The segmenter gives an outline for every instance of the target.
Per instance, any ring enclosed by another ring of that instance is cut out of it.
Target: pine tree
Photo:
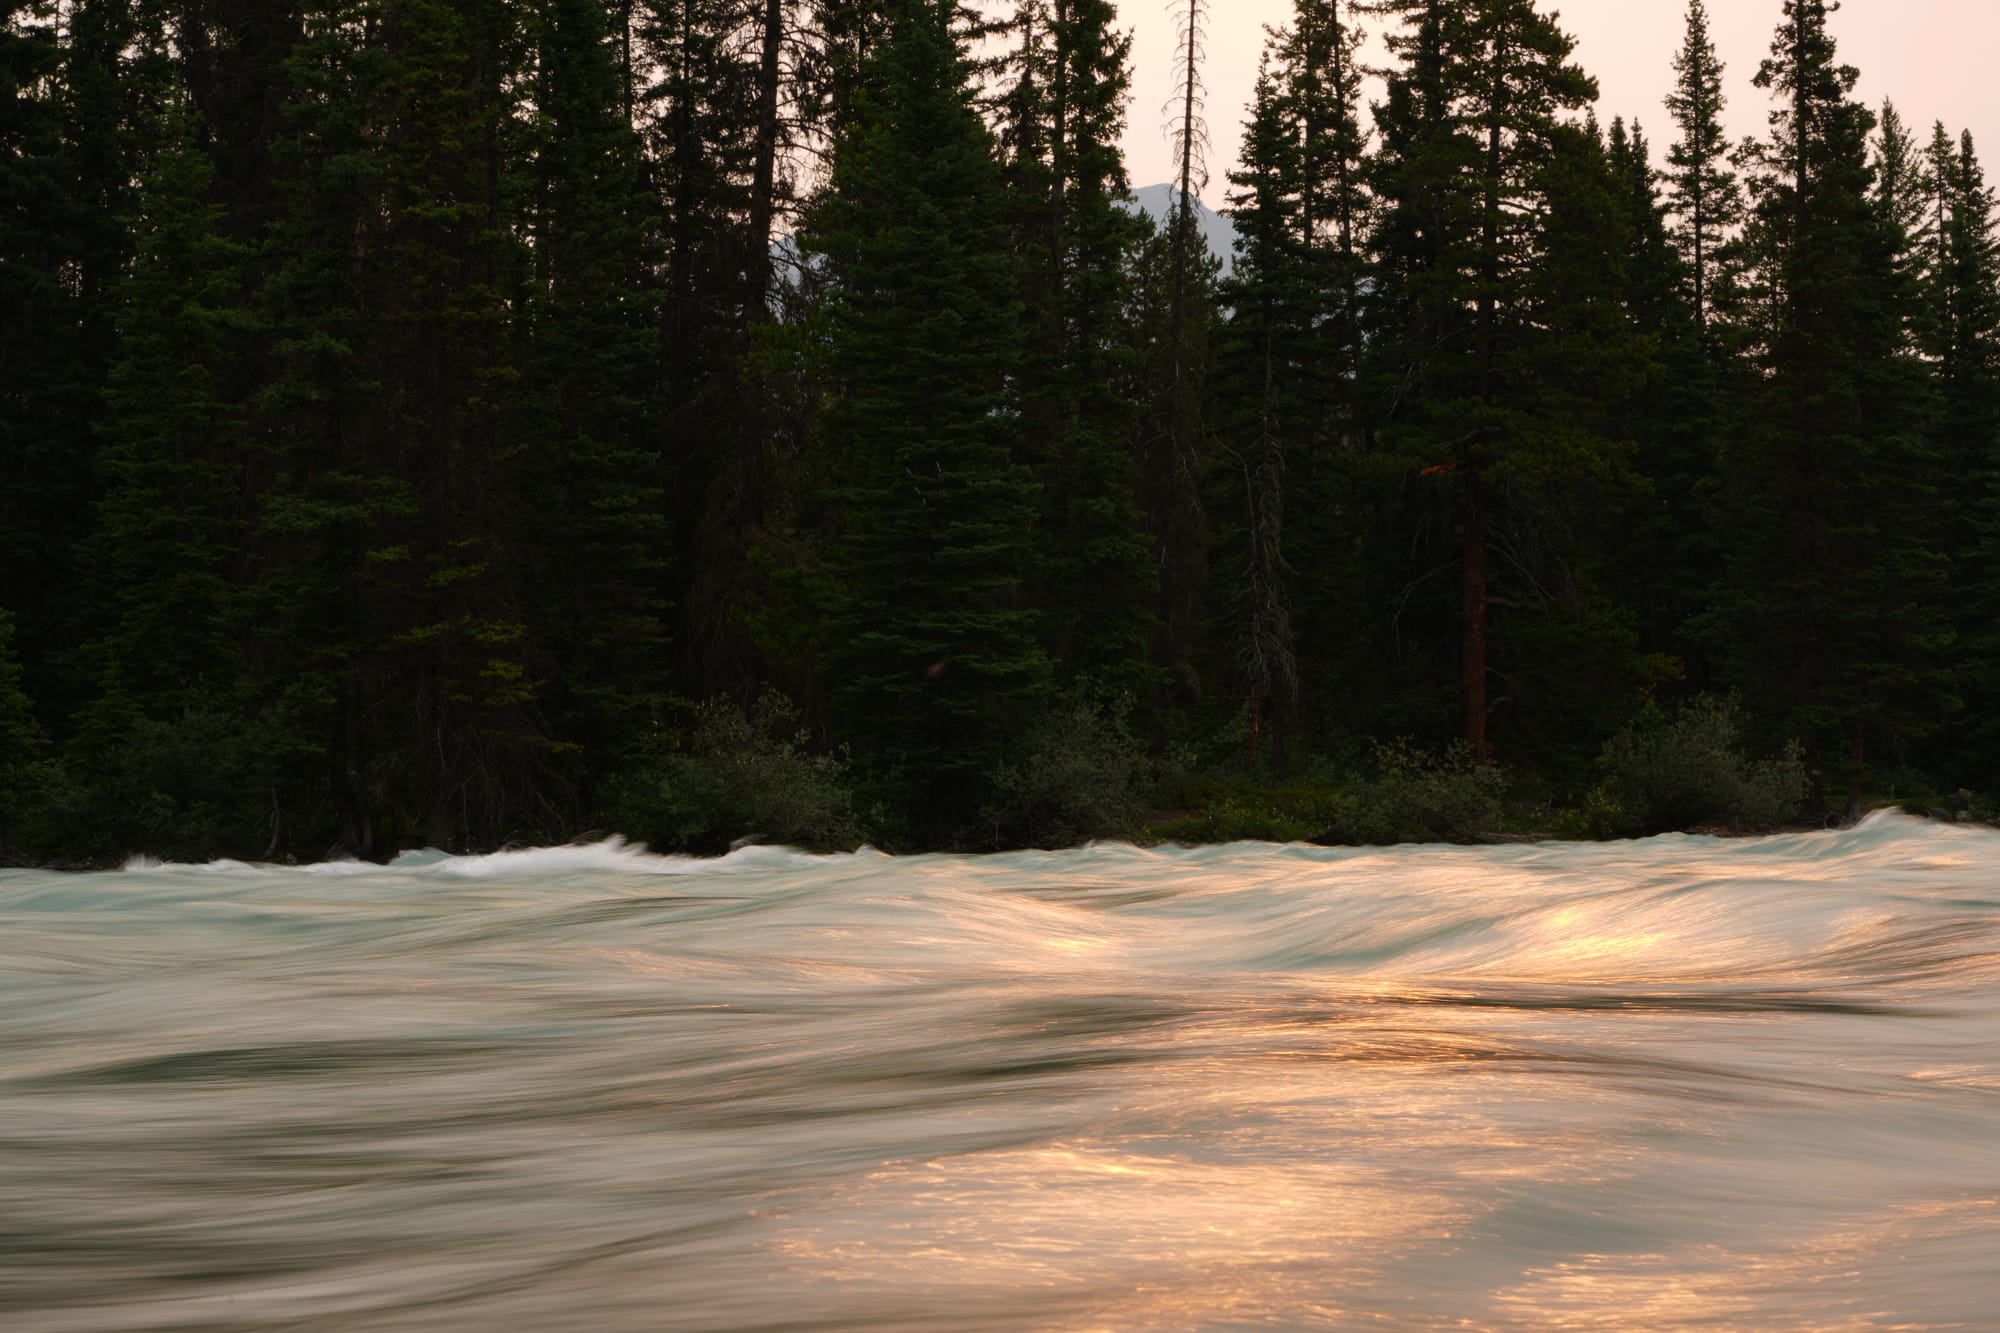
[[[1206,696],[1202,659],[1202,634],[1210,535],[1203,491],[1204,460],[1200,427],[1206,411],[1213,349],[1222,319],[1217,297],[1221,266],[1198,235],[1181,236],[1177,217],[1151,228],[1135,252],[1131,266],[1131,305],[1126,337],[1132,351],[1132,377],[1124,395],[1139,404],[1137,443],[1139,500],[1159,577],[1159,601],[1152,661],[1167,677],[1159,696],[1160,711],[1194,706]],[[1181,271],[1191,253],[1196,261],[1192,274]]]
[[[0,608],[0,864],[5,864],[26,851],[21,842],[32,804],[40,794],[35,769],[46,753],[46,742],[23,684],[21,667],[15,653],[12,613]]]
[[[1686,632],[1706,611],[1723,572],[1713,513],[1722,441],[1735,427],[1736,387],[1744,372],[1740,351],[1741,249],[1736,237],[1744,218],[1744,195],[1723,124],[1725,67],[1716,55],[1704,0],[1689,0],[1685,40],[1675,58],[1676,86],[1666,101],[1678,135],[1667,154],[1666,199],[1672,222],[1670,234],[1680,259],[1685,304],[1696,328],[1696,357],[1669,341],[1661,349],[1666,372],[1650,417],[1657,427],[1642,457],[1656,494],[1655,521],[1644,529],[1650,537],[1669,543],[1670,559],[1645,554],[1636,578],[1651,642],[1688,663],[1689,684],[1700,689],[1712,684],[1713,669],[1701,635]]]
[[[503,429],[513,458],[505,484],[532,503],[516,501],[519,561],[536,674],[546,681],[539,704],[563,743],[579,748],[578,780],[611,771],[656,718],[670,686],[664,604],[668,549],[663,464],[648,376],[657,364],[657,250],[652,197],[643,185],[639,141],[624,113],[620,53],[599,0],[539,0],[531,35],[535,46],[525,222],[532,243],[527,285],[516,322],[522,377],[517,408]]]
[[[1688,275],[1695,318],[1704,338],[1729,285],[1730,238],[1742,219],[1742,186],[1729,166],[1730,148],[1721,118],[1727,102],[1723,90],[1724,67],[1713,46],[1705,0],[1689,0],[1684,43],[1674,60],[1677,84],[1666,103],[1680,135],[1668,152],[1668,201],[1677,222],[1672,233]]]
[[[1224,442],[1221,452],[1227,499],[1208,508],[1241,535],[1242,548],[1230,562],[1231,641],[1249,700],[1249,769],[1257,771],[1269,710],[1282,752],[1283,728],[1297,704],[1299,672],[1292,630],[1290,566],[1284,551],[1287,454],[1316,425],[1303,408],[1297,374],[1305,363],[1308,380],[1319,367],[1310,347],[1322,293],[1300,281],[1310,272],[1300,261],[1313,239],[1296,227],[1292,197],[1302,181],[1288,118],[1266,54],[1244,139],[1242,168],[1232,174],[1231,214],[1238,225],[1238,264],[1221,297],[1234,311],[1222,349],[1218,395],[1229,407],[1220,415]]]
[[[1516,476],[1552,475],[1558,457],[1588,470],[1576,438],[1537,419],[1535,386],[1517,373],[1537,338],[1523,279],[1535,274],[1551,179],[1544,171],[1564,134],[1562,116],[1595,99],[1595,83],[1569,60],[1575,43],[1529,0],[1447,4],[1440,0],[1379,0],[1376,9],[1406,20],[1389,44],[1399,61],[1377,119],[1385,141],[1374,172],[1383,210],[1374,241],[1383,263],[1377,351],[1393,389],[1387,425],[1406,456],[1451,487],[1460,540],[1459,675],[1464,737],[1474,756],[1490,756],[1490,590],[1496,508]]]
[[[1930,259],[1924,277],[1924,351],[1934,369],[1938,402],[1936,441],[1952,496],[1945,550],[1951,561],[1950,604],[1957,634],[1956,683],[1966,705],[1966,723],[1945,759],[1963,782],[1990,787],[2000,776],[1993,757],[2000,730],[1993,719],[2000,704],[2000,634],[1995,633],[2000,587],[1990,572],[2000,548],[2000,228],[1996,228],[1994,191],[1988,187],[1969,131],[1954,143],[1939,125],[1926,159],[1930,209],[1926,229]]]
[[[215,175],[190,126],[180,122],[149,172],[132,225],[136,261],[119,294],[119,359],[110,372],[101,467],[104,492],[91,550],[98,591],[116,614],[99,650],[108,684],[139,697],[141,711],[165,716],[196,703],[234,704],[242,663],[238,560],[245,538],[246,405],[229,393],[230,366],[257,331],[245,290],[250,252],[228,236],[223,208],[210,200]]]
[[[8,0],[0,5],[0,563],[8,572],[7,597],[17,618],[16,649],[33,681],[55,646],[64,588],[72,586],[68,558],[76,510],[79,463],[74,429],[66,426],[62,391],[64,332],[71,319],[61,277],[66,259],[62,119],[50,92],[62,62],[49,2]]]
[[[1020,309],[992,139],[974,104],[966,59],[953,30],[953,5],[935,0],[898,0],[888,41],[869,57],[855,120],[835,146],[831,192],[812,215],[806,243],[828,266],[828,397],[821,428],[835,485],[825,562],[835,593],[825,665],[843,736],[928,844],[948,839],[977,817],[986,780],[1011,730],[1045,689],[1049,672],[1022,589],[1035,575],[1032,531],[1038,497],[1031,472],[1015,454],[1017,413],[1008,354]]]
[[[1028,313],[1021,377],[1025,461],[1034,465],[1045,506],[1044,630],[1050,655],[1067,687],[1136,701],[1150,693],[1149,655],[1158,583],[1138,509],[1133,451],[1139,405],[1123,392],[1131,352],[1122,336],[1129,295],[1130,260],[1144,226],[1122,203],[1130,188],[1118,142],[1123,130],[1129,38],[1112,31],[1113,8],[1106,0],[1056,0],[1023,8],[1020,22],[1023,57],[1009,107],[1011,147],[1007,173],[1015,206]]]
[[[1931,220],[1924,159],[1893,103],[1885,101],[1880,112],[1873,144],[1873,198],[1902,245],[1895,262],[1909,284],[1921,284],[1927,261],[1925,238]],[[1919,302],[1904,310],[1912,340],[1921,340],[1922,306]]]
[[[1182,699],[1198,697],[1200,689],[1193,662],[1206,578],[1206,518],[1202,497],[1207,321],[1211,308],[1204,299],[1209,257],[1195,219],[1198,196],[1207,183],[1205,97],[1202,71],[1208,0],[1178,0],[1180,28],[1176,62],[1176,114],[1170,135],[1177,163],[1173,215],[1165,225],[1165,253],[1170,259],[1163,382],[1143,400],[1149,405],[1142,452],[1145,468],[1155,479],[1148,508],[1159,551],[1163,598],[1159,656],[1171,675],[1180,677]]]
[[[517,581],[509,567],[502,476],[503,428],[520,376],[508,329],[505,285],[519,263],[510,204],[516,129],[509,89],[525,61],[517,12],[495,0],[327,0],[304,25],[311,34],[289,62],[297,90],[280,167],[286,206],[269,239],[274,268],[261,296],[273,324],[276,365],[253,422],[266,473],[259,527],[260,595],[269,602],[263,673],[286,683],[295,709],[313,716],[346,847],[365,852],[419,837],[440,846],[485,842],[555,823],[549,742],[536,711]]]
[[[1346,632],[1343,579],[1349,536],[1340,520],[1357,422],[1356,370],[1361,350],[1358,307],[1366,284],[1358,245],[1368,206],[1359,182],[1362,141],[1357,114],[1361,75],[1354,58],[1355,38],[1336,3],[1304,0],[1295,6],[1292,26],[1272,34],[1245,138],[1242,169],[1233,174],[1232,212],[1241,238],[1236,270],[1222,297],[1235,313],[1223,351],[1224,457],[1235,480],[1218,502],[1243,540],[1231,579],[1239,629],[1232,636],[1251,704],[1251,766],[1256,767],[1268,702],[1275,725],[1291,720],[1301,675],[1292,628],[1295,597],[1315,594],[1310,621],[1321,646]],[[1317,576],[1294,589],[1293,570],[1311,568]]]
[[[1868,140],[1876,118],[1850,97],[1858,72],[1838,63],[1825,0],[1787,0],[1783,22],[1756,82],[1777,95],[1770,138],[1756,148],[1750,233],[1754,353],[1761,375],[1758,399],[1726,459],[1731,540],[1726,643],[1740,684],[1756,706],[1801,736],[1816,777],[1846,770],[1849,814],[1859,813],[1870,734],[1896,744],[1920,732],[1942,707],[1939,665],[1948,631],[1936,608],[1940,561],[1929,550],[1935,504],[1933,463],[1922,446],[1925,374],[1908,348],[1908,316],[1915,299],[1907,269],[1898,262],[1910,243],[1875,190]]]
[[[778,308],[799,295],[789,284],[812,275],[793,273],[777,281],[772,249],[779,220],[795,215],[798,188],[787,167],[786,151],[824,136],[823,110],[803,84],[823,72],[801,5],[786,0],[641,0],[635,40],[643,68],[656,71],[637,97],[637,126],[646,150],[645,174],[658,196],[658,223],[664,248],[654,416],[671,425],[662,450],[670,479],[667,510],[683,577],[673,581],[677,636],[691,687],[704,694],[754,695],[760,656],[739,615],[755,556],[777,509],[786,422],[748,367],[756,362]],[[788,59],[799,76],[788,94],[773,83]]]

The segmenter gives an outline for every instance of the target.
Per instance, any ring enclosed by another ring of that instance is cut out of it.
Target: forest
[[[486,848],[610,833],[707,853],[750,835],[811,847],[986,850],[1110,837],[1386,840],[1542,833],[1599,836],[1852,817],[1876,799],[1982,815],[2000,795],[2000,243],[1972,136],[1859,102],[1821,0],[1773,0],[1765,133],[1733,143],[1704,0],[1692,0],[1662,121],[1601,116],[1573,40],[1538,0],[1301,0],[1268,41],[1252,106],[1201,120],[1203,0],[1183,17],[1177,209],[1156,220],[1134,207],[1124,160],[1131,41],[1101,0],[0,0],[0,861],[82,865],[131,855],[276,860]],[[1242,134],[1241,166],[1224,184],[1237,252],[1209,254],[1194,216],[1212,136]]]

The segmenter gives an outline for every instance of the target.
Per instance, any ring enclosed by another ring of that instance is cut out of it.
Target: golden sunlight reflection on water
[[[0,1323],[6,1333],[441,1333],[574,1329],[600,1333],[1156,1333],[1313,1329],[1475,1333],[1996,1333],[2000,1318],[2000,834],[1880,820],[1851,832],[1763,841],[1476,849],[1102,848],[990,858],[809,857],[761,847],[713,864],[652,857],[613,845],[377,868],[151,867],[120,876],[0,875]]]

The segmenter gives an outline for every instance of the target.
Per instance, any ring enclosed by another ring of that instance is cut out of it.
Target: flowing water
[[[615,844],[455,859],[418,853],[392,865],[141,867],[110,875],[0,874],[0,1327],[16,1333],[141,1330],[1349,1330],[2000,1330],[2000,833],[1880,816],[1853,830],[1764,840],[1357,850],[1259,846],[896,859],[748,849],[716,863],[655,857]]]

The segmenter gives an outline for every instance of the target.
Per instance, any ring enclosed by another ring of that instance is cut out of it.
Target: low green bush
[[[1163,841],[1193,846],[1242,841],[1292,842],[1322,840],[1339,822],[1342,792],[1304,787],[1270,787],[1246,781],[1232,784],[1210,783],[1200,787],[1185,783],[1175,794],[1178,806],[1192,807],[1191,814],[1154,828],[1153,835]]]
[[[1503,820],[1504,773],[1492,765],[1475,762],[1462,744],[1433,754],[1406,742],[1393,742],[1375,748],[1372,777],[1340,777],[1272,786],[1247,780],[1176,783],[1170,794],[1177,804],[1192,807],[1191,814],[1153,830],[1163,840],[1193,844],[1234,841],[1310,841],[1346,844],[1386,844],[1417,841],[1466,842],[1496,829]]]
[[[1377,745],[1374,757],[1378,776],[1356,789],[1340,840],[1371,845],[1413,841],[1466,842],[1495,829],[1502,820],[1506,777],[1497,766],[1477,761],[1462,742],[1436,753],[1423,750],[1405,740]]]
[[[1738,708],[1731,702],[1704,696],[1669,714],[1651,706],[1605,745],[1599,762],[1622,813],[1618,832],[1647,834],[1711,824],[1745,827],[1768,826],[1796,816],[1803,802],[1806,772],[1796,743],[1772,759],[1751,760],[1740,749]]]
[[[992,846],[1068,847],[1094,838],[1134,837],[1142,826],[1145,804],[1141,795],[1147,767],[1144,749],[1127,725],[1128,704],[1102,705],[1072,697],[1058,702],[1026,730],[1015,753],[991,775],[992,798],[983,811],[982,832]]]
[[[691,731],[611,785],[604,802],[604,817],[611,827],[658,849],[710,854],[725,851],[744,837],[815,850],[851,850],[867,839],[871,823],[857,806],[845,753],[817,751],[795,705],[779,692],[769,690],[748,713],[727,701],[712,701],[697,708]]]
[[[204,861],[222,856],[256,861],[288,854],[314,855],[334,838],[321,793],[300,782],[298,729],[280,710],[195,698],[170,716],[146,717],[114,700],[86,717],[87,729],[76,742],[0,779],[7,805],[0,817],[12,856],[79,864],[106,863],[139,853],[174,861]]]

